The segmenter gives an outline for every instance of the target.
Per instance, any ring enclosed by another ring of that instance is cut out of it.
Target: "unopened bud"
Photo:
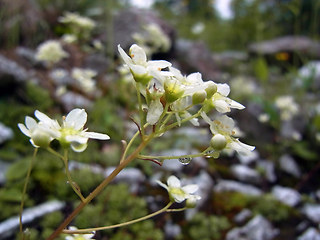
[[[203,103],[206,98],[207,95],[206,91],[201,91],[194,93],[192,96],[192,102],[194,105],[198,104]]]
[[[208,85],[206,89],[205,90],[207,94],[207,98],[210,99],[217,91],[217,86],[214,82],[210,81],[207,85]]]
[[[219,151],[225,148],[227,144],[227,140],[226,140],[225,136],[224,136],[220,134],[217,134],[215,135],[211,138],[210,143],[211,147],[215,150],[218,150]]]
[[[37,128],[33,130],[31,136],[32,141],[34,144],[34,145],[45,148],[48,147],[52,139],[50,135],[46,132],[38,128]]]

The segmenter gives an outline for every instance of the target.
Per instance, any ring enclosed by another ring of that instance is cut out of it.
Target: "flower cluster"
[[[276,97],[275,103],[276,107],[280,110],[280,118],[285,121],[287,120],[291,120],[298,112],[299,111],[299,107],[297,103],[294,100],[292,96],[287,95],[285,96],[281,96],[277,98]]]
[[[42,61],[49,65],[50,66],[58,62],[63,59],[63,58],[68,57],[68,53],[64,51],[59,41],[55,40],[49,40],[47,41],[42,43],[38,46],[35,57],[37,61]]]
[[[169,50],[171,46],[171,44],[170,40],[160,27],[156,24],[152,23],[143,27],[145,31],[142,33],[134,33],[132,37],[139,45],[143,47],[143,48],[149,57],[151,55],[155,52],[164,52]]]
[[[71,75],[80,85],[82,89],[86,92],[91,93],[96,90],[96,82],[92,79],[97,75],[96,71],[89,69],[74,68],[72,71]]]
[[[88,139],[91,138],[95,139],[106,140],[110,139],[109,135],[98,133],[92,132],[88,132],[84,127],[87,120],[87,114],[84,109],[74,109],[65,117],[63,117],[62,124],[60,125],[57,120],[54,120],[50,118],[45,114],[37,110],[34,113],[39,122],[32,118],[28,116],[25,119],[25,125],[20,123],[17,125],[20,129],[26,136],[30,137],[30,141],[34,147],[43,147],[45,148],[49,146],[50,142],[54,139],[58,140],[62,146],[66,148],[70,147],[77,152],[81,152],[85,150],[87,146]]]
[[[171,63],[163,60],[153,61],[148,61],[144,49],[135,44],[129,49],[129,55],[118,45],[118,49],[122,58],[129,69],[141,94],[145,97],[147,108],[146,120],[149,125],[154,125],[161,124],[161,121],[166,114],[174,114],[179,125],[186,119],[190,120],[195,126],[199,125],[197,117],[203,117],[205,121],[209,124],[213,137],[212,142],[213,144],[212,149],[219,152],[225,148],[232,148],[242,155],[251,151],[255,148],[242,143],[236,138],[232,136],[233,132],[234,124],[232,119],[224,115],[218,120],[212,122],[207,115],[210,111],[215,110],[221,114],[229,113],[232,108],[241,110],[245,108],[243,105],[229,98],[230,88],[228,84],[219,84],[212,81],[204,81],[201,74],[198,72],[185,76],[177,69],[171,66]],[[196,105],[200,105],[200,110],[198,116],[193,116],[189,111]],[[218,121],[221,126],[215,126]]]
[[[182,188],[181,183],[178,178],[174,176],[170,176],[167,181],[167,185],[159,181],[157,181],[157,183],[168,191],[171,201],[174,202],[180,203],[186,200],[187,202],[187,207],[194,207],[196,202],[197,201],[201,199],[201,197],[197,195],[193,194],[200,188],[195,184],[187,185],[183,187]]]
[[[77,41],[77,40],[82,38],[87,39],[90,35],[91,32],[96,25],[96,23],[91,19],[87,17],[82,16],[77,13],[67,12],[65,12],[63,16],[59,18],[59,22],[66,24],[70,29],[70,33],[63,36],[63,38],[66,42],[71,43]]]

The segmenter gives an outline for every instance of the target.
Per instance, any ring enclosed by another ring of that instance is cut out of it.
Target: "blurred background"
[[[98,232],[95,239],[126,240],[191,240],[195,239],[208,240],[260,240],[283,239],[320,240],[320,163],[319,159],[320,133],[320,0],[147,0],[89,0],[0,0],[0,240],[17,239],[18,219],[23,184],[33,152],[28,139],[17,127],[17,123],[24,123],[26,115],[33,116],[36,108],[53,118],[64,115],[74,108],[85,108],[88,113],[87,127],[92,131],[107,133],[111,137],[111,141],[90,141],[87,150],[80,154],[70,152],[70,168],[72,176],[86,197],[118,164],[121,154],[121,139],[129,139],[137,129],[130,117],[136,113],[136,96],[132,81],[117,52],[117,44],[127,51],[134,42],[145,48],[149,58],[169,61],[184,74],[200,72],[204,80],[212,80],[218,83],[228,83],[231,88],[230,97],[246,106],[242,111],[234,110],[229,114],[238,124],[237,134],[243,142],[257,147],[251,156],[242,157],[232,152],[225,152],[218,158],[195,158],[187,165],[175,160],[167,160],[161,167],[151,162],[136,160],[116,178],[112,184],[78,215],[72,224],[80,228],[110,225],[138,218],[163,208],[168,201],[167,193],[154,182],[158,180],[164,181],[173,173],[186,184],[195,183],[199,185],[202,198],[196,208],[177,213],[162,214],[149,220],[118,229]],[[80,201],[67,183],[62,161],[44,150],[40,149],[32,171],[26,199],[25,225],[28,229],[29,239],[46,239]],[[155,155],[180,155],[201,152],[209,145],[210,131],[202,121],[199,128],[188,124],[172,131],[150,145],[146,152]],[[50,52],[49,60],[40,57],[40,45],[52,39],[61,45],[64,53],[55,61]],[[73,18],[68,18],[68,13],[77,13]]]

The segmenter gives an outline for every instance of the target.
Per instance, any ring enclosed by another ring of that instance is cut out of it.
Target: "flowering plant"
[[[148,60],[144,49],[134,43],[129,50],[129,56],[119,45],[118,49],[125,66],[131,73],[133,78],[137,96],[139,121],[135,122],[138,130],[128,142],[122,140],[124,149],[118,165],[110,175],[103,180],[101,184],[86,197],[82,195],[80,186],[72,180],[68,166],[68,152],[69,148],[76,152],[82,153],[87,147],[89,138],[103,140],[108,140],[109,136],[101,133],[89,132],[83,127],[87,121],[87,114],[85,110],[77,108],[68,113],[66,117],[63,117],[61,123],[36,110],[35,115],[39,122],[29,116],[25,117],[25,125],[21,123],[17,125],[23,133],[30,138],[30,142],[35,148],[35,153],[41,148],[45,149],[63,160],[67,177],[72,188],[82,201],[47,240],[55,239],[60,233],[73,234],[65,239],[89,239],[94,236],[92,232],[119,227],[131,224],[147,219],[164,212],[181,211],[193,206],[202,198],[194,193],[198,190],[198,186],[193,184],[182,187],[179,179],[173,175],[169,177],[166,185],[159,181],[159,185],[168,191],[170,201],[164,208],[143,217],[115,225],[83,229],[78,229],[74,227],[67,227],[78,213],[91,201],[130,163],[136,159],[148,160],[161,165],[164,161],[169,159],[190,160],[194,157],[218,157],[221,151],[225,149],[231,149],[240,154],[248,154],[255,148],[241,142],[234,135],[234,121],[224,114],[230,112],[232,108],[243,110],[244,106],[228,97],[231,88],[226,84],[218,84],[212,81],[203,81],[201,73],[193,73],[185,76],[177,69],[172,67],[170,62],[162,60],[154,61]],[[201,118],[208,124],[212,134],[212,138],[206,149],[200,153],[175,156],[165,156],[143,155],[142,152],[154,139],[159,138],[165,133],[190,121],[193,125],[198,126]],[[50,147],[52,140],[58,141],[64,153],[62,154]],[[185,201],[185,207],[176,209],[170,208],[175,202],[180,204]],[[210,117],[213,112],[220,114],[213,122]],[[133,150],[133,142],[140,144]]]

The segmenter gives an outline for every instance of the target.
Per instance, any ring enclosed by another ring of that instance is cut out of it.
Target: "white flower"
[[[181,116],[183,119],[191,116],[191,114],[186,110],[191,104],[191,98],[188,96],[180,99],[179,99],[173,103],[172,103],[170,107],[173,112],[175,112],[175,116],[180,127],[181,124]],[[195,126],[199,126],[199,123],[197,118],[194,118],[189,121]]]
[[[155,76],[158,76],[159,72],[164,68],[171,66],[171,63],[168,62],[163,60],[153,61],[147,61],[147,57],[145,52],[142,48],[135,44],[133,44],[130,48],[130,57],[126,54],[124,50],[118,44],[118,50],[122,59],[123,59],[125,63],[130,69],[135,79],[135,81],[145,84],[149,83],[151,79]]]
[[[54,64],[58,62],[62,59],[68,56],[68,53],[63,50],[61,45],[59,41],[53,40],[49,40],[45,42],[40,44],[37,49],[36,55],[35,56],[36,60],[45,62],[49,64],[50,65]]]
[[[281,96],[277,98],[276,97],[275,104],[280,111],[280,116],[283,121],[290,120],[294,117],[293,116],[297,115],[297,114],[299,110],[299,106],[294,100],[292,96],[288,96]]]
[[[221,143],[221,137],[224,137],[226,141],[226,149],[232,149],[236,151],[241,155],[247,155],[251,153],[255,148],[256,147],[245,144],[241,142],[236,138],[234,137],[235,133],[235,124],[232,118],[228,117],[225,115],[219,116],[216,120],[212,121],[210,119],[203,111],[201,115],[204,120],[210,125],[210,129],[213,136],[217,135],[219,136],[219,140]]]
[[[57,133],[45,124],[41,122],[36,122],[36,120],[28,116],[26,116],[25,121],[25,125],[20,123],[19,122],[18,126],[22,133],[29,137],[30,137],[30,141],[33,146],[38,148],[39,147],[47,147],[54,138],[58,136]]]
[[[175,202],[180,203],[187,199],[197,200],[201,199],[201,197],[193,194],[198,190],[199,187],[195,184],[187,185],[183,187],[181,187],[181,183],[179,179],[178,178],[174,176],[170,176],[167,181],[168,186],[159,181],[157,181],[158,184],[167,190],[170,196]]]
[[[65,240],[91,240],[89,239],[93,240],[95,240],[91,238],[94,237],[95,233],[96,232],[91,232],[93,233],[85,234],[72,234],[71,236],[67,236],[66,235]],[[69,230],[73,231],[77,230],[77,228],[73,226],[71,226],[70,225]]]
[[[231,108],[240,109],[240,110],[245,108],[243,105],[227,97],[228,96],[230,92],[230,88],[228,84],[216,84],[217,86],[217,91],[212,97],[212,101],[214,106],[218,112],[223,113],[230,112],[231,110]]]
[[[96,76],[97,74],[97,72],[93,70],[89,69],[73,68],[72,71],[71,75],[74,79],[78,81],[82,89],[86,92],[90,93],[96,90],[96,83],[92,78]]]
[[[77,152],[81,152],[85,150],[87,146],[87,142],[89,138],[103,140],[107,140],[111,138],[108,135],[99,133],[91,132],[87,132],[87,129],[83,129],[85,124],[87,120],[87,114],[84,109],[77,109],[72,110],[63,120],[62,126],[55,120],[53,120],[43,113],[39,111],[35,111],[35,115],[39,120],[43,124],[48,127],[52,131],[54,131],[56,136],[55,138],[59,141],[62,146],[66,147],[71,146],[72,149]]]
[[[91,19],[87,17],[81,16],[77,13],[66,12],[65,14],[64,12],[64,16],[60,17],[58,20],[63,23],[73,25],[71,26],[77,27],[81,29],[90,31],[91,30],[96,26],[95,22]]]

